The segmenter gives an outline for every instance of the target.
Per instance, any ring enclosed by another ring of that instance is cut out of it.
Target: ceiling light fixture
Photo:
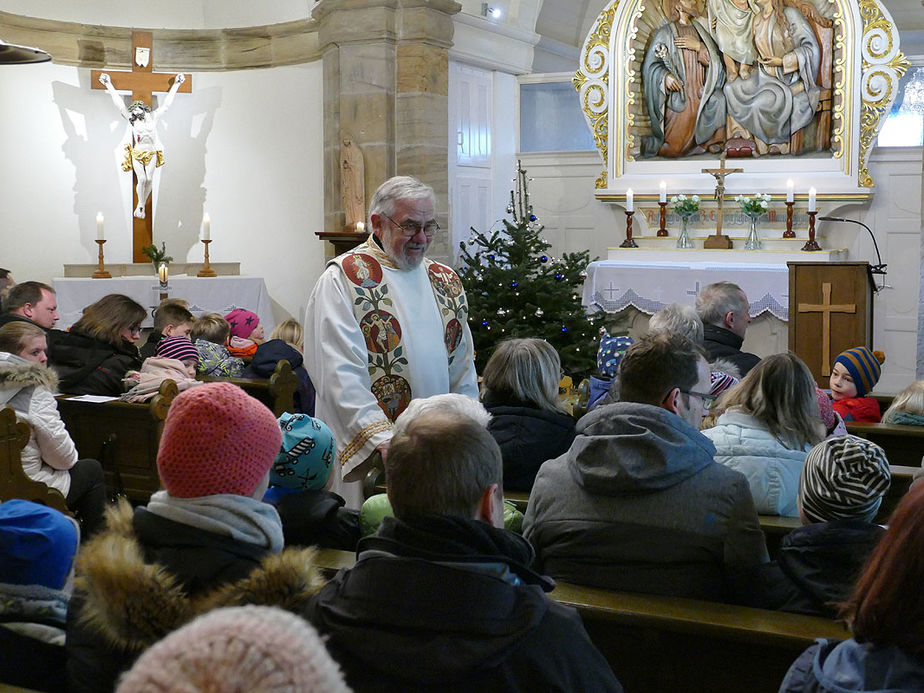
[[[38,49],[10,44],[0,40],[0,64],[24,64],[46,62],[51,60],[51,56],[47,53]]]
[[[501,17],[502,13],[501,9],[492,7],[489,7],[488,3],[482,3],[481,10],[482,16],[487,17],[489,16],[494,19],[497,19]]]

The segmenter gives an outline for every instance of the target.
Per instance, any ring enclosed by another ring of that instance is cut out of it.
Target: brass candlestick
[[[626,240],[619,246],[623,248],[634,248],[638,247],[632,237],[632,231],[634,211],[626,211]]]
[[[209,259],[209,245],[212,241],[209,239],[201,239],[201,241],[204,245],[204,264],[202,269],[197,274],[198,277],[215,277],[217,276],[215,271],[211,269]]]
[[[809,211],[807,213],[809,217],[809,239],[801,249],[803,251],[820,251],[822,249],[815,239],[815,219],[818,211]]]
[[[793,212],[794,202],[788,201],[786,203],[787,208],[786,219],[786,231],[782,235],[783,238],[795,238],[796,234],[793,230]]]
[[[107,241],[103,239],[97,239],[96,242],[99,246],[98,259],[98,269],[93,273],[92,278],[111,278],[111,274],[104,268],[104,255],[103,244]]]
[[[666,237],[669,235],[666,226],[666,214],[667,202],[659,202],[660,212],[659,228],[656,235],[659,237]]]

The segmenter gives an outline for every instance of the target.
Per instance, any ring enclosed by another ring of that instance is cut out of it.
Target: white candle
[[[808,195],[808,211],[813,212],[817,211],[816,202],[816,190],[814,187],[810,187]]]
[[[661,181],[659,187],[659,203],[666,203],[667,199],[666,192],[666,181]]]
[[[203,217],[201,235],[202,240],[210,240],[210,217],[208,213],[204,213]]]
[[[790,202],[790,203],[794,201],[794,183],[792,179],[787,179],[787,185],[786,202]]]
[[[626,192],[626,212],[634,212],[634,195],[633,191],[630,187]]]
[[[168,267],[166,263],[160,263],[158,270],[158,274],[160,283],[164,285],[168,283]]]
[[[97,240],[105,240],[104,231],[104,215],[99,211],[96,217],[97,231]]]
[[[364,232],[365,226],[364,222],[360,221],[356,223],[356,231],[360,233]]]

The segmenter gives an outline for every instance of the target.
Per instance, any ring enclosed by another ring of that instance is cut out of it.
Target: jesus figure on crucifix
[[[163,149],[156,131],[157,120],[171,105],[178,89],[185,80],[185,75],[178,73],[162,105],[152,112],[151,108],[142,101],[135,101],[127,109],[122,98],[112,85],[109,74],[103,72],[98,79],[105,87],[122,116],[128,121],[132,136],[131,144],[126,146],[126,156],[121,168],[126,171],[134,170],[137,182],[137,206],[132,214],[138,218],[144,218],[146,202],[152,191],[154,171],[164,163]]]

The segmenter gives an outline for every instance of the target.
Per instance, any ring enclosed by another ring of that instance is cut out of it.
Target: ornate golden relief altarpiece
[[[584,43],[580,67],[574,78],[586,119],[606,166],[596,184],[597,199],[622,203],[629,187],[639,199],[656,199],[662,180],[671,192],[712,196],[715,181],[701,170],[717,165],[723,154],[744,173],[728,178],[726,194],[765,192],[780,200],[787,193],[787,181],[792,180],[799,198],[806,199],[809,187],[815,187],[819,200],[836,204],[870,198],[874,184],[868,168],[870,151],[897,92],[899,80],[910,64],[899,49],[898,32],[886,8],[877,0],[614,0],[602,11]]]

